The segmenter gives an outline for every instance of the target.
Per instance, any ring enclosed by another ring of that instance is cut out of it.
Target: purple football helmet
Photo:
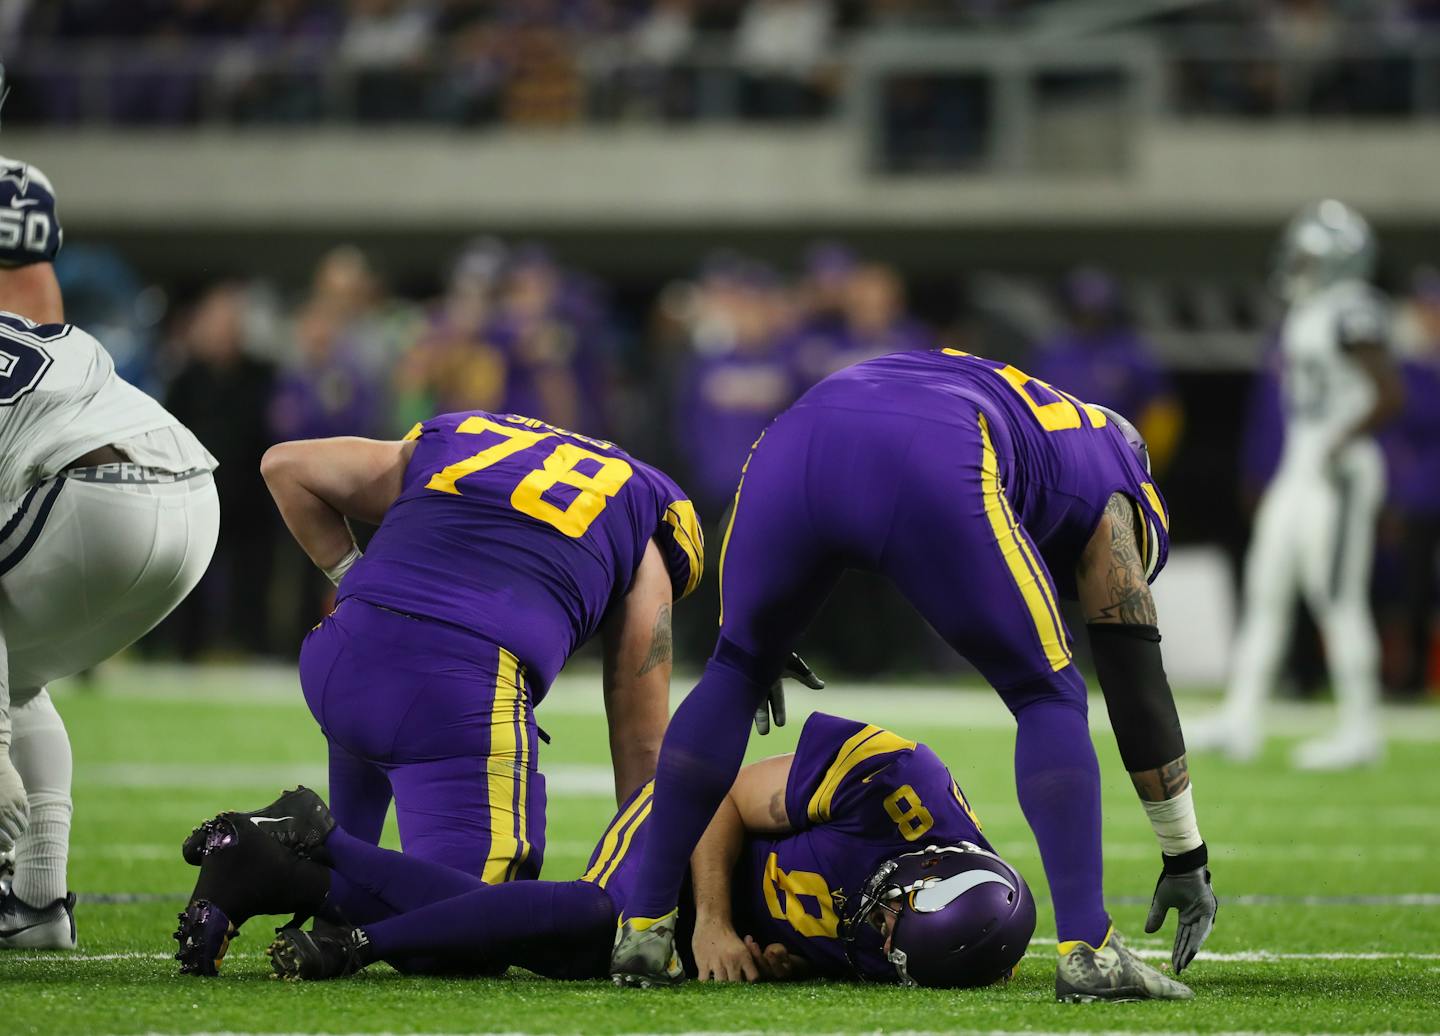
[[[880,980],[894,976],[872,974],[862,967],[856,946],[883,944],[886,914],[893,918],[888,947],[881,950],[903,985],[935,987],[974,987],[988,985],[1009,977],[1025,952],[1035,929],[1036,911],[1033,896],[1021,875],[998,856],[971,842],[945,846],[935,845],[885,861],[867,881],[856,910],[847,920],[845,935],[851,963],[863,977]]]
[[[1088,405],[1105,414],[1108,420],[1116,425],[1123,435],[1127,443],[1147,473],[1151,472],[1150,456],[1147,443],[1132,423],[1119,413],[1107,407],[1093,403]]]

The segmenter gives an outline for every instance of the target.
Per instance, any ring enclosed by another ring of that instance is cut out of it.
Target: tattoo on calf
[[[1110,600],[1096,615],[1087,618],[1092,622],[1112,622],[1153,625],[1157,622],[1156,610],[1145,575],[1145,566],[1135,534],[1135,508],[1128,496],[1115,492],[1107,503],[1106,514],[1110,519],[1111,551],[1105,578]]]
[[[1171,799],[1182,793],[1189,786],[1190,781],[1186,756],[1183,755],[1156,769],[1130,773],[1132,782],[1140,798],[1145,801],[1159,802]]]
[[[652,635],[652,639],[648,653],[637,672],[637,676],[643,676],[658,666],[670,663],[673,655],[672,608],[671,604],[665,604],[658,609]]]

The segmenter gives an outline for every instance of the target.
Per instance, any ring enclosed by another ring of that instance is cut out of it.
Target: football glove
[[[9,852],[28,826],[28,798],[22,779],[10,761],[8,748],[0,748],[0,853]]]
[[[1192,854],[1179,857],[1163,856],[1164,869],[1158,881],[1144,930],[1151,934],[1160,930],[1171,908],[1177,910],[1178,924],[1172,951],[1172,967],[1177,974],[1191,963],[1212,931],[1219,904],[1211,888],[1211,875],[1205,863],[1191,869],[1182,870],[1174,865]]]
[[[770,732],[773,716],[773,725],[777,727],[785,726],[786,712],[783,682],[786,677],[797,680],[812,690],[822,690],[826,684],[798,654],[792,652],[779,679],[774,682],[765,699],[755,712],[754,723],[758,734],[765,735]]]

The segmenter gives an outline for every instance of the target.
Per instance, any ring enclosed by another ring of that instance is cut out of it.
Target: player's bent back
[[[443,415],[416,426],[409,436],[416,441],[399,493],[364,555],[342,581],[338,600],[355,599],[464,629],[505,647],[523,663],[538,703],[572,651],[595,633],[613,602],[625,594],[652,538],[662,550],[676,601],[699,584],[704,550],[693,505],[667,476],[606,441],[572,433],[523,416],[476,412]]]

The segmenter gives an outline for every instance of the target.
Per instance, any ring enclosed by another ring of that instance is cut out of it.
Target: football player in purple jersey
[[[885,574],[935,629],[995,687],[1017,720],[1015,767],[1018,798],[1036,838],[1051,889],[1059,944],[1056,993],[1063,1000],[1187,998],[1189,989],[1140,961],[1115,933],[1103,899],[1099,768],[1087,723],[1086,689],[1056,604],[1059,595],[1079,598],[1120,753],[1160,842],[1163,867],[1146,928],[1157,931],[1172,906],[1181,915],[1171,961],[1177,972],[1189,964],[1212,928],[1216,906],[1192,801],[1182,731],[1161,660],[1155,607],[1147,584],[1165,564],[1169,516],[1149,472],[1144,442],[1123,417],[1076,399],[1010,366],[950,349],[896,354],[857,364],[827,378],[771,423],[743,469],[721,556],[721,634],[701,681],[680,707],[667,730],[657,771],[651,837],[617,935],[611,974],[623,984],[679,982],[684,975],[672,948],[676,904],[690,854],[740,768],[752,713],[841,573],[851,567]]]
[[[690,972],[703,980],[730,981],[810,977],[851,978],[933,986],[982,986],[1009,976],[1027,948],[1035,923],[1035,905],[1023,878],[992,851],[966,798],[932,749],[879,727],[816,712],[806,722],[795,752],[744,768],[695,852],[686,916],[694,928],[684,947]],[[333,885],[343,880],[372,894],[374,921],[354,928],[280,931],[269,952],[281,977],[310,980],[342,977],[380,959],[406,970],[498,968],[513,963],[555,978],[604,978],[616,919],[636,890],[638,856],[652,833],[652,785],[647,783],[621,804],[577,881],[484,884],[470,874],[375,847],[338,828],[318,795],[300,788],[256,813],[226,813],[206,823],[202,872],[197,894],[217,926],[264,912],[320,913]],[[207,957],[202,973],[216,972]]]
[[[604,647],[603,686],[618,801],[650,779],[668,715],[672,605],[695,588],[704,568],[700,528],[689,500],[667,476],[609,443],[516,415],[473,412],[444,415],[417,425],[402,441],[339,438],[282,443],[268,451],[261,470],[285,522],[303,549],[338,587],[336,609],[305,638],[299,664],[303,695],[329,742],[330,793],[336,818],[354,837],[377,844],[392,796],[405,851],[493,884],[538,875],[544,852],[545,785],[537,764],[539,730],[533,713],[571,652],[598,632]],[[365,918],[367,898],[341,889],[332,901],[352,921]],[[363,556],[347,523],[351,518],[380,526]],[[185,846],[186,858],[199,862],[198,832]]]

